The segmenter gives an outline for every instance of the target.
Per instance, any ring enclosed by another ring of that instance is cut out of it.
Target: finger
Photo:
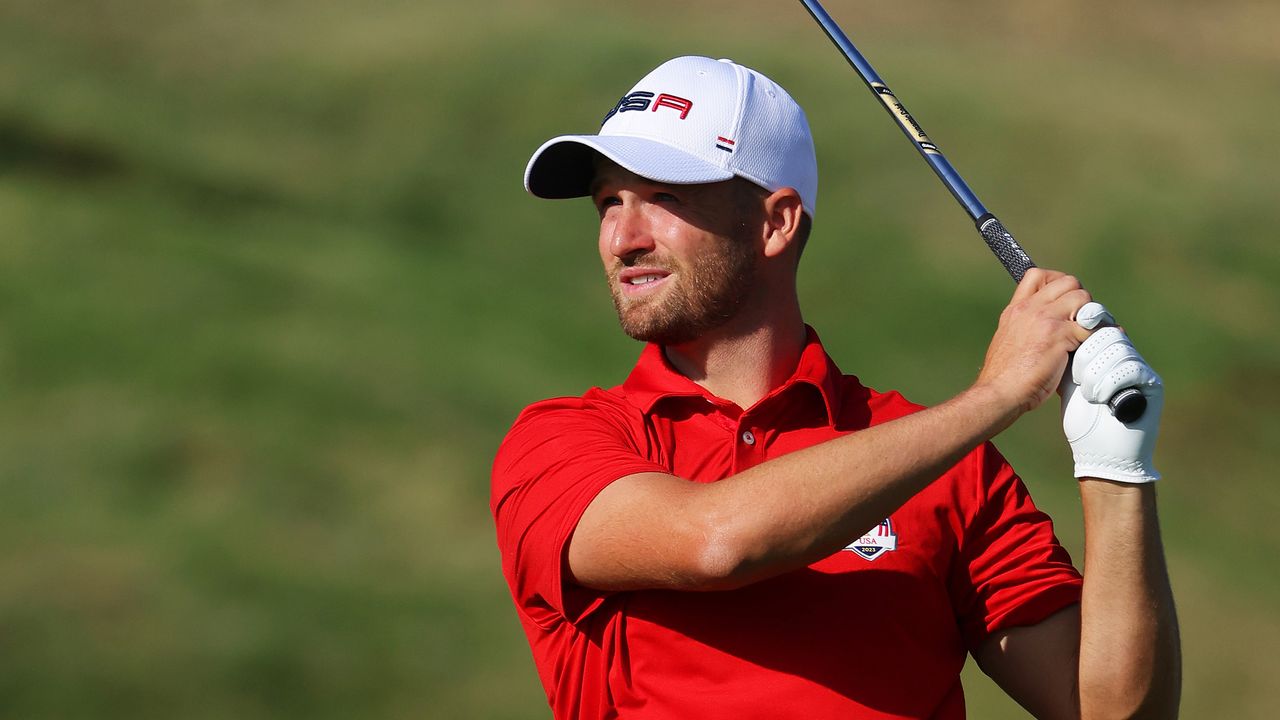
[[[1071,314],[1082,305],[1092,299],[1075,276],[1059,273],[1057,277],[1044,285],[1037,295],[1037,299],[1046,302],[1054,302],[1071,293],[1084,293],[1084,299],[1077,305],[1071,308]]]
[[[1033,296],[1047,283],[1062,275],[1060,272],[1038,268],[1030,268],[1025,274],[1023,278],[1018,284],[1009,304],[1027,300]]]
[[[1049,308],[1055,317],[1068,321],[1074,321],[1080,308],[1087,305],[1091,302],[1091,296],[1088,291],[1082,288],[1078,288],[1063,292],[1050,300]],[[1046,288],[1046,295],[1049,289]]]
[[[1101,303],[1090,301],[1077,310],[1074,317],[1077,323],[1085,329],[1092,330],[1102,326],[1115,325],[1115,319],[1107,309]]]
[[[1077,383],[1084,383],[1091,369],[1096,370],[1101,368],[1093,364],[1097,359],[1110,351],[1114,355],[1113,347],[1124,340],[1124,334],[1117,328],[1113,326],[1102,328],[1091,333],[1089,337],[1076,350],[1072,365],[1074,378]]]
[[[1090,301],[1089,293],[1082,288],[1063,294],[1046,310],[1054,319],[1061,320],[1065,325],[1064,329],[1074,340],[1074,345],[1078,345],[1084,342],[1092,333],[1073,319],[1081,307],[1087,305]]]
[[[1096,378],[1090,392],[1086,394],[1086,398],[1094,402],[1104,402],[1121,390],[1127,388],[1139,388],[1144,396],[1152,397],[1153,393],[1162,392],[1162,382],[1160,378],[1148,364],[1140,358],[1127,357]],[[1089,398],[1090,394],[1097,399]]]
[[[1119,328],[1109,326],[1096,331],[1077,349],[1072,365],[1073,380],[1081,385],[1089,402],[1100,402],[1124,387],[1129,387],[1149,379],[1144,374],[1140,377],[1134,374],[1144,369],[1154,374],[1133,345]]]
[[[1028,308],[1036,307],[1040,308],[1051,307],[1051,311],[1055,317],[1067,320],[1071,319],[1078,308],[1092,299],[1088,292],[1083,289],[1077,278],[1060,272],[1053,272],[1051,277],[1046,277],[1046,282],[1029,295],[1021,305]],[[1060,307],[1053,307],[1068,295],[1077,298],[1072,305],[1064,310]]]

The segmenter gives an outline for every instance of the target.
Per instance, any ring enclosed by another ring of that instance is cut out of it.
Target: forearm
[[[1180,641],[1175,610],[1162,549],[1156,509],[1154,484],[1130,485],[1086,478],[1080,483],[1085,525],[1085,577],[1082,604],[1079,686],[1082,718],[1135,717],[1171,718],[1177,715],[1181,685]]]
[[[1017,413],[1003,397],[978,385],[939,406],[775,459],[708,487],[699,502],[701,512],[707,513],[708,549],[721,565],[719,586],[742,585],[805,566],[839,550],[889,515],[973,449],[1002,430],[1016,418]]]
[[[616,591],[653,588],[718,589],[740,586],[803,567],[836,552],[874,526],[978,446],[1010,425],[1018,416],[1042,403],[1057,386],[1069,355],[1088,334],[1070,317],[1089,297],[1073,277],[1034,268],[1028,272],[1003,313],[975,385],[946,403],[775,459],[715,483],[695,483],[661,472],[645,472],[619,478],[600,490],[580,517],[568,547],[568,568],[575,582],[597,590]]]

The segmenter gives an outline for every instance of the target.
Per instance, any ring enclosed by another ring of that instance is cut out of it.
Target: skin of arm
[[[648,472],[621,478],[604,489],[586,510],[569,545],[569,569],[577,583],[600,590],[670,589],[717,590],[736,588],[805,566],[835,552],[884,518],[985,439],[983,429],[1005,425],[1009,415],[992,395],[975,388],[940,406],[771,460],[725,480],[709,484],[694,483],[669,475]]]
[[[973,655],[982,669],[1036,718],[1177,718],[1181,687],[1181,663],[1179,629],[1161,543],[1153,484],[1131,485],[1086,477],[1080,483],[1085,525],[1085,579],[1081,606],[1065,610],[1035,626],[1013,628],[993,635]]]
[[[1089,334],[1072,320],[1073,312],[1090,299],[1073,276],[1037,269],[1028,273],[1002,314],[979,377],[972,387],[939,406],[775,459],[715,483],[700,484],[656,472],[623,477],[602,490],[583,513],[568,547],[568,569],[574,581],[587,587],[607,591],[650,589],[714,590],[738,587],[804,567],[833,553],[880,521],[982,442],[988,440],[1054,392],[1069,355]]]

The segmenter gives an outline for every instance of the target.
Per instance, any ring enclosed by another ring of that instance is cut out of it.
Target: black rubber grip
[[[1027,270],[1036,267],[1034,263],[1013,237],[993,214],[987,213],[980,217],[976,224],[985,241],[1015,282],[1021,282]],[[1126,388],[1117,392],[1107,403],[1114,417],[1124,423],[1130,423],[1140,419],[1146,409],[1147,400],[1137,388]]]
[[[1147,401],[1144,395],[1136,388],[1130,387],[1118,391],[1107,403],[1116,419],[1124,423],[1130,423],[1140,419],[1147,407]]]
[[[994,215],[988,213],[979,218],[976,224],[986,243],[1008,272],[1015,282],[1020,282],[1028,269],[1036,266],[1013,237]]]

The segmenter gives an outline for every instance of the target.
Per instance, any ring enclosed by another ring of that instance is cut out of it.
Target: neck
[[[763,322],[737,327],[730,324],[687,344],[663,347],[666,357],[679,372],[693,380],[716,396],[733,402],[743,409],[748,409],[773,390],[781,385],[794,373],[806,341],[806,330],[797,305]]]

